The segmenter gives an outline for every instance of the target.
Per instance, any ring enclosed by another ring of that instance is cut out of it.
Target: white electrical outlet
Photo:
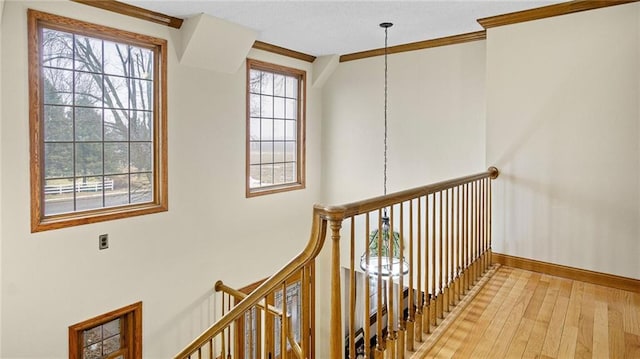
[[[103,235],[99,235],[99,248],[100,250],[107,249],[109,246],[108,234],[101,234]]]

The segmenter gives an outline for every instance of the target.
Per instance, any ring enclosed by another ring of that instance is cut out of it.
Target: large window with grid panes
[[[31,162],[31,195],[32,231],[40,231],[167,210],[166,85],[167,41],[165,40],[33,10],[29,10],[29,58]]]
[[[306,75],[305,71],[259,61],[247,59],[247,90],[246,189],[247,197],[305,188],[305,99]]]

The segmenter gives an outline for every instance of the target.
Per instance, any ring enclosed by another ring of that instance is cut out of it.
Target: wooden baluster
[[[287,304],[287,290],[286,281],[282,283],[282,304],[281,308],[282,310],[282,314],[280,318],[280,359],[287,359],[288,355],[287,345],[288,325],[287,327],[288,322],[287,318],[288,316],[287,309],[288,311]]]
[[[352,216],[350,219],[350,278],[349,309],[349,358],[352,359],[356,359],[355,344],[355,321],[356,299],[356,294],[355,290],[356,286],[355,267],[355,228],[354,219]]]
[[[214,351],[213,342],[213,338],[211,338],[208,343],[209,345],[209,359],[213,359],[214,355],[213,356]]]
[[[370,284],[371,278],[369,274],[369,270],[367,268],[367,272],[365,273],[364,290],[365,295],[364,316],[365,323],[363,324],[364,330],[363,329],[365,347],[364,353],[365,358],[370,359],[371,357],[371,349],[370,340],[371,336],[370,329],[370,317],[371,313],[370,306]],[[369,248],[369,239],[370,217],[369,213],[366,213],[365,220],[365,231],[364,235],[365,241],[365,258],[368,268],[369,264],[370,259]]]
[[[436,212],[436,198],[437,194],[433,192],[432,209],[432,227],[433,229],[431,233],[432,244],[431,247],[431,277],[432,291],[431,289],[432,296],[430,302],[430,320],[433,326],[437,326],[436,312],[437,304],[437,292],[436,288],[437,284],[436,275]]]
[[[424,293],[422,298],[423,308],[422,312],[423,314],[423,323],[422,328],[424,333],[428,334],[431,333],[430,322],[430,308],[429,287],[429,241],[429,197],[428,193],[425,197],[425,214],[424,219],[425,227],[424,248],[424,252],[423,256],[424,260]]]
[[[376,323],[377,325],[376,338],[375,359],[384,359],[384,341],[383,337],[382,308],[382,297],[383,293],[382,278],[381,271],[382,273],[382,212],[381,208],[378,212],[378,236],[379,242],[377,247],[378,251],[377,258],[378,258],[377,269],[377,294]]]
[[[230,324],[227,328],[227,334],[228,332],[227,339],[227,359],[231,359],[231,348],[232,350],[231,341],[232,333],[231,329],[231,325]],[[231,299],[232,301],[231,295],[229,295],[227,303],[227,308],[229,312],[231,309]]]
[[[481,213],[480,206],[480,184],[478,180],[475,183],[476,187],[475,194],[476,201],[475,199],[476,212],[475,215],[476,221],[475,232],[476,230],[475,245],[475,256],[474,254],[475,262],[475,266],[474,285],[478,279],[480,275],[479,255],[480,251],[480,211]]]
[[[482,190],[481,194],[482,206],[482,260],[482,266],[481,271],[483,275],[487,267],[486,264],[486,233],[487,229],[486,220],[487,220],[486,213],[486,204],[487,206],[486,197],[486,184],[487,180],[486,178],[482,180]]]
[[[344,339],[343,334],[341,307],[340,260],[340,231],[342,224],[340,220],[331,220],[330,223],[332,234],[332,251],[331,274],[331,302],[330,347],[330,357],[334,359],[343,358],[343,343]]]
[[[457,231],[457,269],[456,267],[457,275],[456,281],[457,285],[457,302],[460,302],[463,294],[462,277],[463,262],[462,259],[463,254],[462,249],[463,228],[462,223],[462,194],[463,187],[458,185],[457,190]]]
[[[443,305],[443,228],[443,194],[441,190],[440,194],[439,211],[439,230],[439,263],[438,267],[439,287],[439,291],[437,299],[437,308],[438,312],[437,314],[438,318],[442,319],[444,318]]]
[[[413,200],[409,200],[409,264],[408,297],[408,308],[407,331],[407,350],[414,351],[414,341],[415,337],[414,333],[415,329],[415,318],[414,295],[415,297],[413,282],[414,284],[414,249],[413,240],[414,236],[413,217]]]
[[[405,350],[406,346],[404,304],[404,266],[403,268],[404,260],[404,207],[404,203],[401,203],[399,207],[400,214],[399,216],[400,220],[399,229],[400,238],[399,245],[399,252],[400,267],[398,291],[398,296],[399,300],[398,307],[398,321],[397,344],[397,359],[405,359]],[[393,220],[393,208],[392,206],[391,211]]]
[[[455,219],[454,215],[455,201],[455,195],[454,188],[451,188],[449,215],[449,236],[450,250],[448,256],[450,257],[448,270],[449,276],[449,306],[455,305],[455,270],[454,272],[455,264],[455,228],[454,223]]]
[[[226,353],[225,346],[225,330],[223,329],[221,333],[221,352],[220,357],[223,358],[225,357],[225,351]],[[225,312],[225,298],[226,294],[223,293],[222,296],[222,316],[224,316]]]
[[[416,261],[417,282],[416,289],[416,298],[415,333],[415,340],[418,342],[423,342],[422,329],[422,306],[422,286],[421,263],[421,215],[421,199],[417,197],[417,225],[416,229],[417,234],[416,239],[417,243],[416,247],[416,254],[417,252]]]
[[[470,193],[471,187],[468,182],[465,186],[465,249],[465,286],[465,290],[468,291],[470,290],[470,229],[471,225],[470,220],[470,212],[471,208],[470,203]]]
[[[444,192],[444,265],[442,268],[443,279],[444,283],[443,296],[443,312],[449,312],[449,295],[448,278],[449,270],[448,272],[449,264],[449,209],[449,203],[448,188]]]
[[[387,284],[388,288],[387,313],[387,324],[386,353],[386,358],[391,359],[396,359],[396,342],[394,326],[395,314],[394,310],[393,289],[393,277],[392,273],[394,257],[395,254],[393,250],[394,246],[394,229],[393,206],[391,206],[390,211],[389,234],[389,250],[387,254],[389,263],[391,264],[390,271]]]
[[[489,265],[491,266],[493,265],[492,260],[492,214],[493,210],[492,203],[492,182],[490,179],[488,186],[489,210],[489,227],[488,231],[489,243]]]

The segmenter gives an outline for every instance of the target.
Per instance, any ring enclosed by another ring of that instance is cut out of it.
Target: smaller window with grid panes
[[[249,59],[247,59],[247,157],[246,192],[247,197],[305,188],[305,97],[306,75],[305,71]]]
[[[142,302],[133,304],[76,324],[69,327],[69,359],[140,359],[142,355]]]

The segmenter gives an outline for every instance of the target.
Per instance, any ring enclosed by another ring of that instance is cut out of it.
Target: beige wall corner
[[[339,55],[328,55],[326,56],[318,57],[313,63],[313,76],[312,83],[313,87],[317,88],[321,88],[337,67],[339,63]]]
[[[257,36],[256,32],[245,27],[220,19],[204,14],[200,14],[186,20],[182,27],[182,50],[180,57],[181,64],[193,67],[227,73],[235,73],[243,63]]]

